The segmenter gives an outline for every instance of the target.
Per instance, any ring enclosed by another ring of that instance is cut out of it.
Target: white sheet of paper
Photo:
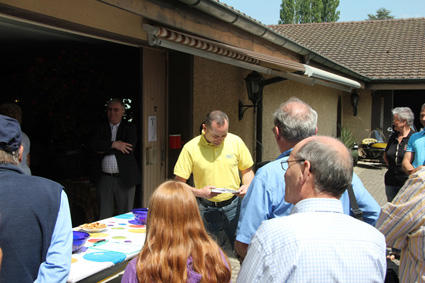
[[[156,142],[157,140],[157,117],[155,116],[148,116],[148,142]]]
[[[229,193],[236,194],[237,192],[238,191],[226,188],[216,188],[212,189],[212,192],[217,193]]]

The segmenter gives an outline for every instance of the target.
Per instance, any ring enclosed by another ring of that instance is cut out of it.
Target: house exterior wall
[[[351,130],[358,144],[370,131],[371,107],[371,96],[369,91],[359,91],[358,115],[354,117],[349,94],[338,90],[317,85],[311,86],[287,80],[264,87],[263,98],[263,127],[262,131],[263,147],[263,161],[275,159],[280,153],[271,130],[273,126],[273,114],[279,105],[291,97],[297,97],[312,106],[318,113],[318,134],[336,137],[337,131],[338,96],[342,97],[342,126]],[[198,135],[200,124],[208,112],[215,109],[219,109],[227,113],[230,120],[230,132],[237,134],[244,140],[254,158],[255,142],[254,144],[255,119],[252,108],[246,111],[242,121],[238,121],[238,98],[245,104],[251,104],[247,95],[244,79],[250,71],[194,56],[193,107],[193,136]]]
[[[199,135],[199,126],[204,119],[207,113],[213,110],[221,110],[229,116],[230,124],[229,131],[241,137],[244,141],[253,155],[254,146],[253,142],[254,128],[254,118],[252,109],[248,109],[240,122],[238,118],[238,102],[239,98],[244,104],[251,104],[248,98],[244,79],[250,71],[198,57],[194,57],[193,101],[193,136]]]
[[[353,108],[351,104],[351,100],[350,95],[347,94],[342,96],[342,107],[343,111],[342,120],[342,126],[350,130],[356,140],[357,144],[361,143],[362,139],[366,138],[371,130],[372,108],[372,96],[370,90],[358,90],[359,97],[358,110],[357,116],[353,116]]]
[[[316,110],[318,114],[318,135],[336,136],[337,122],[337,113],[338,97],[342,92],[337,90],[316,85],[310,86],[287,80],[282,82],[264,87],[263,100],[263,161],[275,159],[280,153],[275,141],[274,136],[271,130],[273,126],[273,114],[280,104],[292,97],[296,97],[309,104],[312,108]]]

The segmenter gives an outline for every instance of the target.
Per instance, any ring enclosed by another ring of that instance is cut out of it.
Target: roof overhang
[[[372,83],[367,85],[367,88],[373,90],[425,90],[425,82],[409,83],[395,83],[389,82],[387,83]]]
[[[358,82],[326,71],[321,69],[286,59],[272,56],[207,39],[162,27],[145,24],[143,26],[148,33],[149,39],[149,44],[175,50],[208,59],[251,70],[259,72],[268,75],[278,76],[305,84],[312,85],[318,84],[348,92],[351,92],[353,88],[361,88],[364,86]]]

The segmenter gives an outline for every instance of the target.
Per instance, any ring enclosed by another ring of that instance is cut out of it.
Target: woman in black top
[[[388,167],[388,170],[385,175],[385,189],[388,202],[391,202],[405,182],[408,177],[401,167],[402,162],[406,149],[409,138],[415,132],[412,128],[414,117],[413,113],[409,107],[397,107],[392,110],[393,118],[393,127],[395,131],[390,137],[384,154],[384,159]]]

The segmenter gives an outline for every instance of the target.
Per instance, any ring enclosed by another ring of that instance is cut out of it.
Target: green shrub
[[[341,135],[339,138],[341,141],[348,149],[352,149],[355,143],[355,139],[351,131],[347,128],[341,128]]]

